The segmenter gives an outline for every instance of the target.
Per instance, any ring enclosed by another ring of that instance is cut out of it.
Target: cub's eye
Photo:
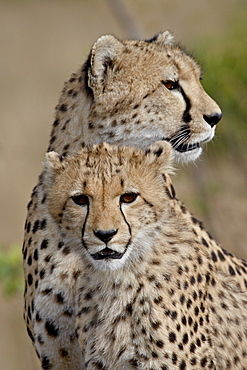
[[[169,80],[165,81],[163,80],[161,81],[164,86],[169,90],[171,90],[178,89],[179,85],[177,81],[173,81]]]
[[[89,199],[86,195],[82,194],[78,195],[76,195],[71,197],[71,198],[74,202],[75,203],[78,205],[85,206],[83,205],[88,205],[89,203]]]
[[[138,194],[136,193],[130,192],[132,193],[126,193],[121,195],[120,198],[120,202],[123,203],[131,203],[135,201],[138,196]]]

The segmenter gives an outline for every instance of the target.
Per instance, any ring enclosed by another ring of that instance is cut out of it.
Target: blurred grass
[[[22,261],[21,248],[17,245],[13,245],[6,250],[0,247],[0,281],[3,287],[3,291],[5,295],[10,296],[16,293],[23,293],[23,279],[24,281],[23,274]]]
[[[247,58],[247,49],[246,45],[247,35],[247,13],[245,7],[238,15],[234,21],[233,25],[224,36],[210,39],[210,45],[209,52],[205,53],[204,43],[198,46],[198,52],[206,67],[206,77],[203,85],[210,93],[221,107],[223,112],[224,125],[219,124],[217,128],[217,134],[220,138],[217,141],[217,147],[210,147],[213,157],[231,152],[236,156],[246,161],[247,159],[246,143],[247,133],[247,70],[246,66]]]

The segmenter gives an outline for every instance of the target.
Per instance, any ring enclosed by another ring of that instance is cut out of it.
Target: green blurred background
[[[85,59],[93,42],[102,34],[113,34],[121,38],[134,36],[151,37],[160,31],[168,29],[190,50],[203,66],[204,74],[203,84],[208,93],[216,100],[223,110],[223,119],[218,125],[215,139],[205,149],[203,155],[196,164],[180,167],[174,180],[178,195],[195,215],[203,221],[206,227],[224,247],[239,256],[247,258],[247,153],[246,149],[247,129],[247,4],[246,0],[209,0],[205,1],[163,0],[57,0],[42,1],[38,0],[0,0],[0,133],[0,273],[0,368],[8,370],[26,370],[39,368],[31,343],[26,333],[22,317],[23,293],[21,250],[26,209],[30,194],[40,172],[44,153],[47,147],[55,107],[64,81]],[[134,22],[134,27],[125,24],[123,9],[119,12],[115,6],[123,4],[129,20]]]

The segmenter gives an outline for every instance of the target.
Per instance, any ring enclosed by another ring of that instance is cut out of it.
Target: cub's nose
[[[213,127],[220,121],[222,117],[222,113],[214,113],[210,115],[203,115],[204,120],[212,127]]]
[[[116,233],[117,233],[118,229],[115,230],[113,229],[109,230],[100,230],[94,231],[95,236],[105,243],[108,243]]]

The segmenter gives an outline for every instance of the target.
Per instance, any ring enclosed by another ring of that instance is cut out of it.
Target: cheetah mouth
[[[178,146],[174,146],[174,149],[179,152],[182,153],[194,150],[195,149],[201,148],[200,147],[199,143],[195,143],[193,144],[182,144]]]
[[[172,139],[165,139],[165,141],[167,141],[172,145],[173,149],[179,152],[179,153],[183,153],[187,152],[200,148],[200,144],[198,142],[193,144],[183,143],[179,145],[177,145],[177,141]]]
[[[95,260],[112,259],[121,259],[125,252],[121,253],[115,251],[107,247],[94,254],[91,254],[91,257]]]

